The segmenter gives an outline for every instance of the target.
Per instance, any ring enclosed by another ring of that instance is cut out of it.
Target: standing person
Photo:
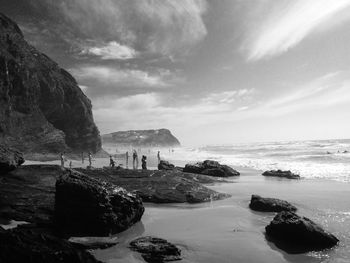
[[[114,166],[115,168],[115,161],[113,159],[112,155],[110,155],[110,165],[109,166],[113,168]]]
[[[70,161],[69,166],[71,170],[72,167],[72,161]]]
[[[60,155],[61,167],[64,168],[64,162],[65,162],[64,158],[65,158],[63,153],[61,151]]]
[[[159,150],[157,154],[158,164],[159,164],[161,159],[160,156],[160,152]]]
[[[84,164],[84,152],[81,152],[82,164]]]
[[[147,158],[144,154],[142,157],[142,168],[143,170],[147,170],[147,164],[146,160]]]
[[[134,148],[133,153],[133,169],[138,169],[138,157],[137,152]]]
[[[125,155],[126,159],[126,167],[128,170],[128,164],[129,154],[127,150]]]
[[[90,151],[88,154],[89,165],[91,168],[92,164],[92,155]]]

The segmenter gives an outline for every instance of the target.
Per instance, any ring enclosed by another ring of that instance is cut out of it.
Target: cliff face
[[[102,135],[103,143],[113,143],[118,145],[129,146],[140,146],[153,147],[151,146],[169,147],[180,146],[180,143],[177,138],[173,136],[169,130],[165,129],[160,129],[158,130],[141,130],[121,131],[109,134]]]
[[[83,93],[72,76],[44,54],[39,52],[25,41],[22,33],[16,23],[0,13],[0,143],[9,145],[25,152],[37,152],[78,151],[83,150],[97,152],[101,147],[101,142],[98,130],[93,120],[90,101]]]

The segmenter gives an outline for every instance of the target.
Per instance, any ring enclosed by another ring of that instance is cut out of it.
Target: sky
[[[80,87],[92,101],[94,118],[101,134],[123,130],[167,128],[186,146],[225,144],[244,142],[350,138],[350,0],[342,0],[163,0],[0,0],[0,11],[15,20],[23,31],[27,41],[56,61],[76,78]]]

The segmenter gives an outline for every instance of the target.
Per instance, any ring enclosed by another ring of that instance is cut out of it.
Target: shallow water
[[[215,190],[232,194],[232,198],[224,200],[201,204],[153,205],[146,205],[146,210],[141,222],[127,231],[117,235],[120,242],[117,246],[104,250],[98,250],[94,252],[98,259],[108,262],[143,262],[139,254],[130,251],[126,246],[130,241],[139,236],[150,235],[164,238],[180,246],[184,259],[180,262],[215,262],[219,263],[234,262],[304,262],[308,263],[329,262],[343,263],[350,262],[350,184],[324,180],[294,180],[267,178],[259,175],[259,171],[241,168],[242,175],[238,178],[232,179],[232,183],[225,183],[212,186]],[[281,198],[289,201],[299,208],[298,214],[305,216],[320,224],[327,230],[336,235],[340,240],[339,247],[321,252],[296,255],[288,254],[280,250],[266,240],[264,233],[265,226],[272,220],[274,213],[262,213],[251,211],[248,207],[251,194],[259,194],[263,196]]]

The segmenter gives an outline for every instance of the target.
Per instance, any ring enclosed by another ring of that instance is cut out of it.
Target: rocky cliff
[[[158,147],[169,147],[180,146],[180,143],[177,138],[173,136],[169,130],[165,129],[160,129],[156,130],[139,130],[121,131],[104,135],[102,135],[103,143],[113,143],[118,145],[129,146],[140,146],[153,147],[151,146]]]
[[[66,71],[58,66],[55,62],[26,42],[18,25],[0,12],[0,143],[9,145],[25,152],[38,152],[77,151],[83,150],[97,152],[101,147],[101,142],[98,130],[93,119],[90,100],[86,97],[77,84],[76,80]]]

